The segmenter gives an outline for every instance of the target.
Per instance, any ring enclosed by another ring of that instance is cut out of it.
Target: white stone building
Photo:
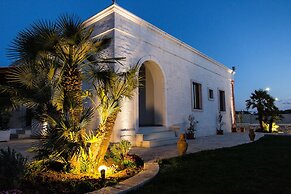
[[[140,69],[139,74],[144,76],[143,87],[137,90],[135,96],[132,100],[125,100],[123,104],[122,110],[119,114],[112,139],[113,142],[118,142],[124,134],[122,130],[132,130],[125,132],[136,138],[136,142],[137,146],[155,146],[177,142],[177,138],[172,130],[179,128],[180,132],[184,132],[189,123],[187,119],[192,113],[199,122],[197,126],[197,136],[216,135],[217,119],[218,113],[221,112],[223,116],[223,128],[224,132],[230,132],[235,125],[233,90],[233,77],[234,71],[163,31],[122,8],[115,3],[99,13],[85,21],[87,26],[95,25],[94,37],[112,37],[112,43],[109,49],[109,53],[110,57],[126,57],[124,64],[131,65],[139,65]]]

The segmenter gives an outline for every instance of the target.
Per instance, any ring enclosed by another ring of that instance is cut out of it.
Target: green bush
[[[8,111],[1,109],[0,110],[0,130],[5,130],[9,129],[9,126],[8,126],[10,119],[11,115]]]
[[[274,121],[272,124],[272,133],[278,133],[278,129],[279,127]],[[262,122],[263,128],[263,132],[269,132],[269,124],[268,123]]]
[[[0,192],[1,190],[10,189],[14,189],[18,187],[22,178],[23,178],[25,172],[27,160],[28,159],[24,157],[19,153],[17,153],[13,148],[12,151],[9,147],[6,149],[0,149]]]
[[[130,142],[126,140],[122,140],[120,143],[114,144],[110,147],[110,158],[112,158],[114,162],[115,162],[120,165],[121,169],[125,168],[126,167],[133,167],[134,165],[132,161],[127,157],[129,151],[131,147],[131,143]]]

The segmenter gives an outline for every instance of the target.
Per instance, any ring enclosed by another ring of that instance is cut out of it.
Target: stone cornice
[[[203,58],[220,67],[226,70],[227,72],[231,74],[232,70],[227,67],[219,62],[210,57],[209,57],[196,49],[187,44],[180,40],[165,32],[157,27],[142,19],[128,11],[124,9],[116,4],[112,4],[112,5],[90,18],[83,22],[87,26],[89,26],[107,16],[113,13],[116,13],[122,16],[139,25],[141,25],[147,27],[165,38],[166,38],[187,49]]]

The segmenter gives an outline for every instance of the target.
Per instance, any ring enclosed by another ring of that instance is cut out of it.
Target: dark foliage
[[[12,151],[9,147],[6,149],[0,149],[0,191],[10,189],[14,189],[18,187],[24,175],[27,161],[27,159],[23,157],[20,153],[17,153],[13,148]]]

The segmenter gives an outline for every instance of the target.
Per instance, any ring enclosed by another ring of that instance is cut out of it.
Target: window
[[[213,90],[212,89],[208,89],[208,98],[209,100],[213,100],[214,99]]]
[[[202,88],[201,84],[194,82],[192,83],[193,97],[193,109],[202,109],[202,92],[201,88]]]
[[[226,111],[225,98],[225,91],[219,90],[219,110],[222,111]]]

